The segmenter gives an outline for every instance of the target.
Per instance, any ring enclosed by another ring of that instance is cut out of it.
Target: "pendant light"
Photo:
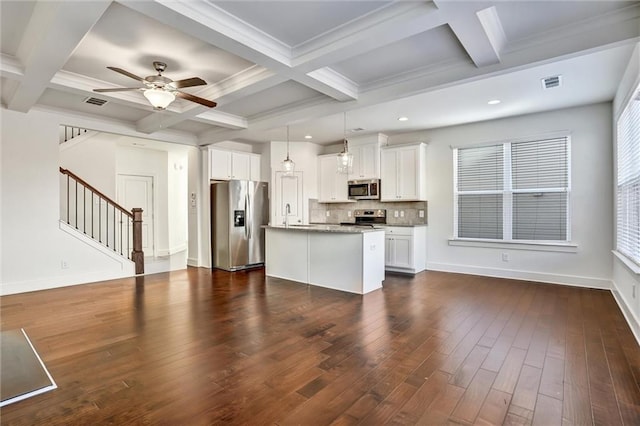
[[[353,155],[348,150],[348,142],[346,136],[346,111],[344,114],[344,130],[343,147],[343,151],[337,155],[337,173],[348,174],[352,173],[353,159]]]
[[[284,173],[285,176],[292,176],[294,172],[295,168],[295,163],[290,159],[289,154],[289,126],[287,126],[287,137],[286,142],[287,154],[286,158],[282,163],[282,169]]]

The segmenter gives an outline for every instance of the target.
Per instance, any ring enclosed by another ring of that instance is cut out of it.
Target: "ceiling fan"
[[[96,92],[104,93],[107,92],[130,91],[142,91],[144,95],[156,110],[163,110],[178,97],[187,100],[212,108],[216,106],[216,102],[212,101],[178,90],[187,87],[206,85],[207,83],[199,77],[195,77],[174,81],[162,75],[167,66],[165,62],[154,61],[153,65],[158,74],[149,76],[143,78],[117,67],[106,67],[109,69],[141,82],[145,86],[139,87],[129,87],[102,89],[92,89]]]

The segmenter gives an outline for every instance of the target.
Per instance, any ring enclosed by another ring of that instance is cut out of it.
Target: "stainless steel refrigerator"
[[[261,225],[268,225],[269,210],[268,183],[262,182],[239,180],[211,183],[211,219],[212,263],[213,267],[229,271],[234,271],[264,265],[265,232]]]

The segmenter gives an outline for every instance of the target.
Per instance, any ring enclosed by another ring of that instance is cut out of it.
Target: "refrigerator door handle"
[[[247,222],[248,224],[248,238],[250,239],[252,238],[253,224],[252,225],[253,215],[251,202],[251,198],[247,195],[247,204],[248,206],[247,215],[249,219]]]
[[[245,237],[248,238],[248,227],[249,217],[250,217],[248,213],[248,195],[245,194],[245,201],[244,205],[245,215],[244,229],[245,233]]]

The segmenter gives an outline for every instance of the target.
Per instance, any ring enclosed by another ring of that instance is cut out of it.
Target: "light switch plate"
[[[424,210],[420,210],[418,211],[419,215],[420,218],[424,218]]]
[[[330,217],[330,211],[326,211],[326,217]]]
[[[394,210],[394,218],[398,218],[399,216],[398,211],[396,210]]]
[[[404,211],[400,211],[400,217],[403,218],[404,218],[405,214],[404,215]]]

